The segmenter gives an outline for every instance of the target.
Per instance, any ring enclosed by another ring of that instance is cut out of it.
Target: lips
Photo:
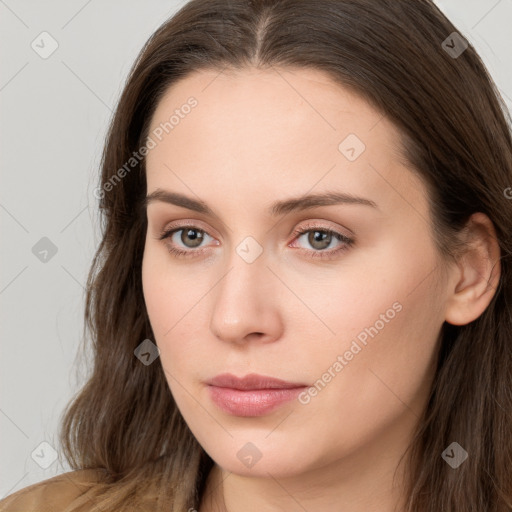
[[[207,382],[207,384],[218,387],[228,388],[240,390],[282,389],[288,389],[301,388],[308,385],[304,383],[288,382],[280,379],[256,374],[249,374],[242,378],[237,377],[231,374],[226,373],[217,376]]]
[[[215,377],[207,382],[210,399],[223,411],[231,415],[244,417],[251,416],[261,416],[270,413],[274,410],[297,397],[301,391],[306,389],[306,384],[294,382],[289,382],[271,377],[254,374],[250,374],[242,378],[229,374],[223,374]]]

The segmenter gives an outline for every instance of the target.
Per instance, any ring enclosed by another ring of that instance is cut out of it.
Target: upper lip
[[[240,378],[228,373],[217,375],[217,376],[207,381],[206,383],[213,386],[229,388],[241,390],[276,389],[290,389],[307,386],[303,383],[289,382],[268,376],[261,375],[252,373]]]

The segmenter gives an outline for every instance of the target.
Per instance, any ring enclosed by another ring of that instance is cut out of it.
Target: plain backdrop
[[[148,37],[186,1],[158,0],[135,1],[117,0],[0,0],[0,24],[1,72],[0,78],[1,180],[0,196],[1,250],[0,295],[1,312],[0,383],[0,498],[28,485],[70,470],[56,458],[59,448],[57,436],[59,418],[67,402],[85,380],[87,372],[86,358],[79,359],[83,324],[84,283],[99,237],[97,203],[93,191],[97,184],[99,160],[107,127],[131,65]],[[512,105],[512,0],[438,0],[437,4],[481,55],[510,109]]]

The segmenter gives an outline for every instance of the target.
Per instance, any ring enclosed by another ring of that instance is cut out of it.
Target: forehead
[[[396,201],[397,197],[411,192],[411,187],[419,194],[418,201],[422,201],[424,190],[420,181],[401,161],[400,131],[391,122],[362,98],[334,81],[326,74],[318,70],[297,68],[272,68],[267,70],[206,70],[195,72],[173,84],[162,97],[151,120],[149,134],[159,133],[160,140],[153,135],[156,145],[147,155],[148,189],[169,185],[183,188],[176,178],[181,175],[194,190],[206,190],[200,185],[206,181],[214,187],[221,184],[234,192],[243,186],[271,194],[278,190],[285,190],[291,195],[304,193],[316,185],[319,191],[336,186],[355,194],[373,194],[372,200]]]
[[[150,130],[167,121],[174,112],[181,110],[192,96],[198,101],[192,118],[203,123],[203,129],[209,127],[220,135],[215,127],[222,123],[222,127],[228,127],[225,123],[246,125],[243,135],[248,131],[262,135],[266,132],[273,133],[280,127],[287,127],[286,133],[292,134],[308,123],[312,131],[335,141],[342,135],[343,129],[351,129],[362,137],[379,122],[388,125],[383,132],[388,134],[390,139],[399,135],[398,131],[363,99],[355,93],[335,82],[323,71],[305,68],[272,68],[265,70],[249,68],[240,70],[205,70],[194,72],[171,85],[161,99],[153,116]],[[221,134],[225,137],[230,135],[229,131]],[[256,117],[247,117],[256,113]]]

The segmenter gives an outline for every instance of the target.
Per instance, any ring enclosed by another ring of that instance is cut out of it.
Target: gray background
[[[83,323],[84,285],[88,269],[99,240],[97,201],[93,195],[102,146],[108,123],[128,72],[140,48],[159,25],[186,1],[56,0],[48,1],[0,0],[0,40],[2,73],[0,79],[0,126],[2,186],[0,190],[1,256],[0,284],[1,324],[0,367],[0,498],[30,484],[70,470],[54,457],[54,448],[58,451],[57,424],[64,406],[84,381],[87,371],[86,361],[78,359]],[[512,109],[512,0],[437,0],[438,5],[481,55],[507,103]],[[33,40],[41,53],[51,48],[49,36],[38,37],[45,30],[58,44],[57,50],[45,60],[31,47]],[[38,242],[46,236],[57,251],[54,255],[47,241]]]

